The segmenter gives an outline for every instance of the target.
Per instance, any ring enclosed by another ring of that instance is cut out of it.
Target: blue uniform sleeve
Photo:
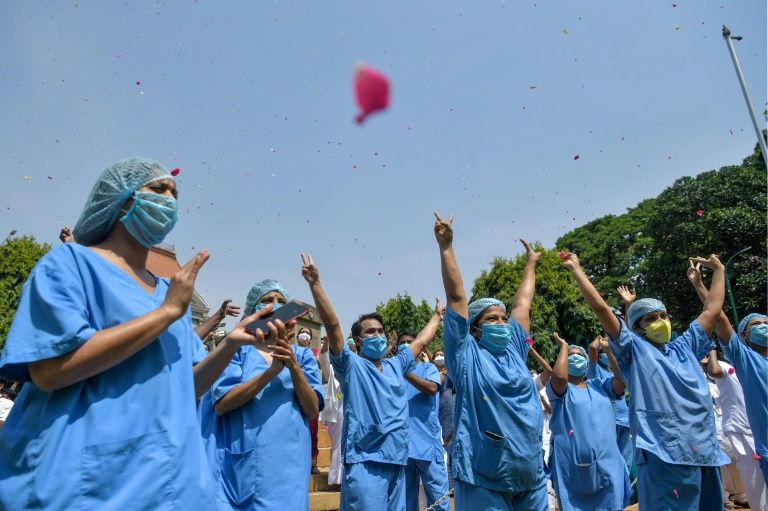
[[[529,335],[517,321],[510,317],[508,321],[511,331],[511,343],[507,346],[519,354],[523,361],[526,361],[529,353],[530,346],[528,342]]]
[[[414,370],[415,366],[415,361],[411,349],[403,349],[398,351],[394,358],[398,360],[400,365],[401,372],[403,376]]]
[[[589,380],[594,378],[598,379],[602,379],[611,374],[611,373],[603,368],[598,362],[588,361],[588,366],[586,375]]]
[[[237,351],[227,366],[216,381],[211,388],[211,397],[214,404],[236,386],[243,383],[243,368],[247,355],[245,346],[241,346]]]
[[[568,385],[566,386],[566,390],[562,396],[557,396],[553,389],[551,385],[551,377],[546,385],[545,390],[546,394],[552,405],[557,401],[563,399],[569,390]]]
[[[614,380],[614,375],[609,373],[602,377],[595,380],[600,383],[599,384],[602,391],[611,401],[616,401],[624,396],[618,396],[614,393],[612,385]]]
[[[294,351],[301,366],[302,371],[308,383],[318,396],[319,402],[319,407],[318,411],[324,410],[324,389],[320,378],[319,367],[311,349],[294,346]]]
[[[440,388],[441,382],[441,378],[438,370],[436,366],[432,363],[426,363],[424,379],[436,383]]]
[[[468,340],[471,341],[468,319],[463,317],[448,307],[444,317],[444,328],[443,332],[445,361],[449,374],[456,375],[460,360],[464,355]]]
[[[88,296],[78,269],[73,249],[66,244],[57,247],[46,255],[37,263],[23,287],[20,300],[6,340],[0,363],[0,376],[17,381],[30,381],[27,363],[64,355],[86,343],[98,331],[89,323]]]
[[[356,356],[349,348],[345,341],[342,351],[337,355],[335,355],[329,351],[331,364],[333,367],[337,377],[340,382],[344,379],[350,363],[352,363],[351,357]]]
[[[723,344],[723,351],[737,372],[745,366],[746,364],[744,351],[746,347],[738,336],[734,331],[727,345]]]
[[[630,371],[632,363],[632,343],[639,340],[636,334],[632,333],[623,320],[619,318],[620,328],[620,332],[617,339],[611,339],[609,343],[609,347],[616,357],[622,378],[626,382],[630,381]]]
[[[713,342],[703,329],[697,319],[691,323],[686,331],[680,336],[676,338],[673,342],[677,342],[681,341],[686,343],[696,356],[697,359],[700,360],[709,354],[715,347]]]

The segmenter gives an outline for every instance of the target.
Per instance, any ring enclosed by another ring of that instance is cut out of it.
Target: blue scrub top
[[[443,459],[442,436],[438,414],[441,379],[437,368],[433,363],[422,362],[417,364],[411,374],[435,383],[438,387],[438,391],[433,395],[425,394],[409,383],[407,389],[409,416],[408,434],[409,450],[408,458],[425,461],[437,461]]]
[[[408,414],[407,383],[403,377],[414,368],[414,358],[410,349],[400,350],[395,356],[381,360],[381,371],[370,361],[351,352],[346,344],[338,355],[331,354],[331,361],[344,396],[344,422],[342,434],[343,463],[356,463],[370,461],[400,465],[407,465],[408,451]]]
[[[631,390],[630,411],[630,426],[636,448],[650,451],[666,463],[703,466],[720,466],[731,462],[720,448],[716,436],[713,403],[706,378],[699,363],[715,346],[696,319],[685,332],[663,346],[662,350],[657,349],[653,344],[630,331],[624,322],[620,320],[620,336],[610,342],[610,347],[617,359],[623,380]]]
[[[612,388],[613,375],[591,378],[586,381],[586,389],[568,383],[564,396],[557,396],[551,386],[551,378],[546,388],[553,412],[549,424],[552,435],[549,465],[561,508],[565,510],[620,510],[629,505],[631,490],[626,464],[617,445],[616,428],[606,426],[615,420],[612,402],[615,398]]]
[[[214,506],[213,489],[195,416],[195,393],[192,366],[206,355],[203,344],[193,331],[189,312],[143,349],[106,371],[56,391],[44,392],[33,383],[26,383],[0,434],[0,508],[7,510],[48,509],[209,509]],[[55,247],[37,263],[25,285],[0,361],[0,375],[10,379],[30,381],[27,363],[63,355],[85,344],[97,331],[119,325],[160,307],[170,284],[166,279],[157,279],[155,293],[151,296],[126,273],[88,248],[72,242]]]
[[[468,320],[448,307],[444,320],[444,345],[446,366],[456,388],[455,423],[451,471],[455,479],[496,491],[513,492],[529,491],[540,487],[545,480],[542,444],[543,418],[540,399],[526,362],[529,346],[526,340],[527,334],[517,322],[510,318],[511,338],[504,353],[497,357],[481,347],[470,334]]]
[[[627,403],[623,395],[612,400],[615,416],[615,421],[616,425],[624,427],[629,427],[629,413]],[[588,361],[587,378],[591,379],[596,378],[602,380],[612,375],[612,373],[604,368],[597,362]]]
[[[215,478],[218,482],[217,497],[221,509],[271,510],[276,509],[308,509],[308,492],[294,490],[308,487],[311,467],[311,443],[308,425],[296,397],[289,369],[284,367],[250,402],[221,416],[214,411],[215,403],[238,385],[245,383],[268,369],[269,364],[254,346],[246,345],[240,347],[200,405],[202,433],[206,441],[206,449]],[[321,411],[324,403],[324,394],[317,363],[310,349],[293,345],[292,349],[301,367],[303,375],[318,397]]]
[[[768,459],[768,358],[761,355],[746,345],[737,335],[733,334],[727,346],[723,346],[725,353],[729,358],[735,369],[743,390],[747,416],[754,437],[756,450],[762,457]]]

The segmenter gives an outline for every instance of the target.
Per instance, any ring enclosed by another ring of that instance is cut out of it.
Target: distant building
[[[173,247],[166,244],[158,244],[150,249],[147,264],[147,268],[150,272],[159,277],[170,278],[181,269]],[[190,304],[191,308],[192,322],[195,327],[207,319],[210,307],[200,294],[195,289]]]

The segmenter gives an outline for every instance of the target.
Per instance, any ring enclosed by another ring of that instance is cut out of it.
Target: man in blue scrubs
[[[658,300],[647,298],[635,301],[627,311],[627,324],[617,318],[584,273],[575,254],[569,253],[562,264],[573,274],[581,293],[611,339],[610,348],[617,358],[622,378],[631,390],[630,425],[634,441],[640,509],[669,510],[703,510],[720,511],[722,507],[722,487],[719,468],[730,460],[720,448],[716,436],[713,405],[706,379],[698,363],[715,347],[710,338],[721,312],[724,296],[724,268],[716,256],[692,259],[713,270],[712,287],[701,314],[682,335],[670,341],[671,327],[664,304]]]
[[[384,358],[388,351],[383,320],[377,313],[363,314],[352,326],[352,335],[358,347],[358,355],[354,354],[346,344],[338,318],[320,282],[318,270],[311,257],[302,254],[303,265],[302,273],[309,286],[328,337],[332,364],[344,396],[344,429],[342,435],[342,448],[344,468],[341,496],[341,510],[381,510],[402,511],[405,507],[405,468],[408,456],[408,408],[406,375],[414,368],[414,354],[420,353],[436,333],[441,318],[436,313],[426,327],[410,345],[410,349],[399,350],[395,356]]]
[[[423,484],[428,506],[433,506],[440,498],[442,502],[432,509],[450,511],[449,487],[442,443],[442,434],[438,417],[439,397],[438,392],[441,382],[439,371],[434,364],[422,360],[423,354],[418,354],[416,358],[416,365],[413,371],[406,375],[409,415],[408,437],[409,441],[408,463],[406,469],[406,511],[419,511],[419,481]],[[413,334],[403,333],[398,337],[398,347],[402,349],[410,345],[416,338]],[[442,317],[445,311],[443,307],[438,305],[436,312]]]
[[[445,360],[449,375],[456,384],[455,434],[452,449],[452,472],[455,482],[455,510],[546,510],[548,506],[542,447],[543,420],[539,396],[526,364],[529,348],[527,331],[530,327],[530,308],[535,290],[535,267],[540,255],[521,239],[526,249],[527,261],[508,319],[504,303],[493,298],[483,298],[468,304],[461,276],[453,250],[452,215],[446,222],[436,212],[435,235],[440,251],[442,273],[448,307],[444,320]]]

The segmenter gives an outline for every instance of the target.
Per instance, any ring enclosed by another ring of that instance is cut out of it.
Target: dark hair
[[[360,337],[362,330],[362,322],[369,319],[373,319],[379,322],[384,327],[384,321],[381,315],[374,312],[360,315],[357,321],[352,325],[351,329],[351,333],[353,337]]]
[[[403,332],[398,335],[396,343],[398,345],[400,345],[403,338],[407,336],[411,337],[415,340],[417,336],[413,333],[409,332]]]
[[[297,333],[301,333],[305,331],[308,332],[312,337],[312,332],[310,328],[306,327],[300,327]]]

